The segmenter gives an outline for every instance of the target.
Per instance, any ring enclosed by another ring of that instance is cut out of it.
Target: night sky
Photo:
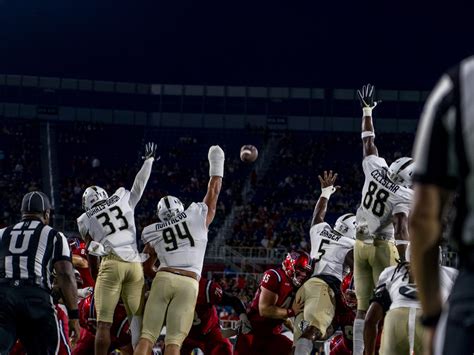
[[[442,72],[464,57],[474,53],[474,1],[467,5],[459,5],[455,2],[412,4],[400,1],[307,1],[265,2],[257,0],[249,1],[115,0],[81,0],[77,1],[53,0],[0,0],[0,73],[22,74],[112,80],[170,83],[336,87],[346,88],[357,87],[368,81],[387,89],[429,89]]]

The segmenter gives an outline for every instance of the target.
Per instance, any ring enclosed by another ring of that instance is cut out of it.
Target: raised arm
[[[145,147],[145,155],[143,156],[144,162],[140,170],[136,176],[132,187],[130,193],[130,198],[129,202],[131,207],[135,208],[141,197],[143,193],[151,173],[152,166],[154,159],[157,147],[155,143],[147,143]]]
[[[394,231],[394,235],[396,240],[403,241],[409,241],[408,222],[408,216],[404,213],[396,213],[393,217]],[[401,261],[405,259],[406,244],[397,244],[397,248],[399,252],[400,257]]]
[[[327,171],[324,171],[323,177],[318,176],[321,184],[321,194],[316,204],[313,214],[312,222],[311,223],[311,227],[317,224],[324,222],[325,214],[326,216],[328,202],[331,195],[341,187],[339,186],[334,187],[334,184],[337,178],[337,173],[333,174],[332,170],[330,170],[328,175]]]
[[[372,111],[378,103],[377,101],[374,101],[375,87],[369,84],[362,86],[362,89],[357,91],[358,97],[363,111],[362,126],[362,133],[361,135],[363,143],[363,157],[374,155],[378,156],[378,151],[376,146],[374,142],[375,138],[375,133],[372,118]]]
[[[217,207],[217,202],[221,189],[224,169],[224,165],[225,155],[223,150],[218,146],[211,146],[209,150],[208,157],[210,167],[209,168],[209,172],[210,178],[208,186],[207,192],[203,200],[203,202],[207,205],[208,209],[206,220],[206,226],[209,227],[213,220],[215,216]]]

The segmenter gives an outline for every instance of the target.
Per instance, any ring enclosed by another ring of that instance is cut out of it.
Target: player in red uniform
[[[185,355],[189,355],[193,349],[199,348],[203,351],[205,355],[232,355],[232,345],[228,339],[224,338],[221,331],[219,319],[215,305],[227,305],[232,306],[239,315],[243,324],[242,329],[250,331],[250,325],[246,314],[244,305],[239,298],[228,294],[223,291],[220,285],[213,281],[201,277],[199,285],[199,292],[196,305],[193,325],[181,348],[181,354]]]
[[[312,273],[313,263],[309,254],[305,252],[293,252],[288,254],[282,264],[282,268],[269,269],[265,272],[259,287],[247,313],[253,330],[248,334],[239,334],[235,350],[235,355],[250,355],[263,354],[286,355],[290,353],[292,346],[292,341],[282,334],[282,324],[289,318],[294,316],[302,310],[303,306],[299,301],[293,302],[296,291]]]
[[[74,355],[86,355],[94,353],[94,346],[97,320],[96,322],[96,312],[94,304],[94,293],[83,299],[79,303],[79,319],[82,330],[81,331],[80,337],[72,353]],[[131,346],[131,338],[129,330],[129,325],[125,308],[123,304],[119,303],[116,307],[112,326],[110,330],[111,334],[111,343],[110,352],[116,349],[120,349],[122,354],[133,353],[133,350]]]
[[[83,281],[82,287],[86,288],[89,287],[94,287],[95,283],[90,271],[86,250],[86,246],[85,242],[80,240],[77,238],[70,238],[69,243],[72,255],[72,261],[75,269],[79,271],[80,274]]]
[[[336,313],[332,325],[334,330],[341,330],[343,334],[338,334],[329,340],[330,355],[352,355],[353,343],[353,323],[355,318],[357,307],[357,300],[354,287],[353,272],[347,274],[343,280],[340,287],[341,294],[336,300]],[[377,350],[380,346],[380,335],[377,339]]]
[[[332,325],[335,330],[340,329],[343,333],[337,335],[330,340],[330,355],[352,355],[353,336],[352,331],[355,314],[357,307],[357,300],[355,294],[353,278],[352,273],[348,273],[343,280],[340,287],[341,292],[339,297],[337,297],[336,304],[336,313]]]

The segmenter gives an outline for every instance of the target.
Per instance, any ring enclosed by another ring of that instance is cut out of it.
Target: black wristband
[[[67,309],[68,317],[70,320],[75,319],[79,319],[79,313],[78,309],[71,310]]]
[[[428,316],[422,315],[420,318],[420,322],[422,326],[427,327],[432,327],[436,326],[440,318],[441,314],[442,313],[438,313],[435,315]]]

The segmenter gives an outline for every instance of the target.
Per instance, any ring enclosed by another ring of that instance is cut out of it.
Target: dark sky
[[[474,1],[469,5],[458,5],[453,1],[433,2],[422,5],[416,0],[412,0],[413,4],[397,0],[361,1],[325,0],[272,2],[254,1],[124,0],[0,0],[0,73],[7,73],[133,81],[172,83],[335,87],[356,87],[368,81],[387,89],[429,89],[443,71],[464,57],[474,52]]]

